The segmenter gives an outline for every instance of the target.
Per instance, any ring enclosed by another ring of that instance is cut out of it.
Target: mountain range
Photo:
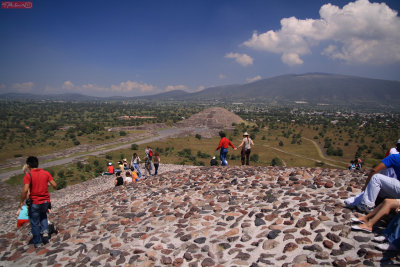
[[[212,87],[197,92],[191,93],[181,90],[176,90],[150,96],[130,97],[109,97],[105,98],[89,96],[78,94],[44,95],[35,95],[11,93],[0,95],[0,99],[17,100],[52,100],[75,101],[138,100],[165,100],[188,101],[235,101],[244,102],[248,101],[257,102],[283,104],[288,104],[296,102],[315,104],[352,105],[381,105],[398,109],[400,106],[400,81],[393,81],[342,75],[318,73],[297,74],[282,75],[250,83]]]

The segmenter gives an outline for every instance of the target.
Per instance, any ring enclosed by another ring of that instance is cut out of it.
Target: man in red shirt
[[[48,191],[48,183],[50,183],[55,190],[57,185],[49,172],[38,168],[39,164],[38,157],[31,156],[26,159],[29,170],[24,177],[24,187],[21,195],[20,208],[22,207],[26,198],[28,197],[32,200],[32,204],[29,208],[29,212],[28,212],[31,225],[31,229],[33,237],[33,241],[35,248],[39,247],[42,242],[44,243],[48,242],[49,235],[47,213],[50,203],[50,195]]]
[[[219,145],[216,150],[217,152],[220,148],[220,154],[221,166],[227,166],[228,164],[227,160],[226,159],[228,152],[228,147],[230,146],[236,150],[236,149],[229,139],[227,139],[225,134],[224,132],[220,132],[219,134],[221,138],[219,144]]]

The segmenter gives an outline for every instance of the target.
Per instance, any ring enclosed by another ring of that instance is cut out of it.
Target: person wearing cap
[[[124,158],[123,161],[124,170],[128,170],[129,169],[129,165],[126,158]]]
[[[250,138],[248,133],[246,131],[243,135],[243,139],[241,143],[238,147],[239,148],[243,146],[241,154],[241,161],[242,165],[249,165],[249,156],[251,152],[251,146],[255,144],[254,143],[252,139]]]
[[[215,156],[213,156],[213,157],[210,161],[210,165],[213,166],[218,166],[218,161],[217,161]]]
[[[217,152],[220,148],[220,154],[221,166],[227,166],[228,164],[227,160],[226,160],[228,152],[228,147],[230,146],[235,150],[237,149],[231,142],[228,138],[227,140],[225,133],[221,131],[219,134],[221,138],[218,146],[216,150]]]
[[[103,175],[113,175],[114,173],[114,167],[113,167],[111,162],[108,163],[107,172],[103,173]]]

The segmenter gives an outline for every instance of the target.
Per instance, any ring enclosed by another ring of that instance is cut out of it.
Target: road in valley
[[[132,142],[117,146],[114,146],[110,148],[106,148],[98,150],[82,153],[78,155],[72,156],[68,156],[64,158],[57,159],[42,163],[41,162],[39,168],[46,168],[54,166],[61,165],[69,164],[73,162],[84,158],[91,155],[96,156],[112,151],[123,149],[130,148],[133,143],[139,144],[137,145],[148,143],[170,137],[176,136],[182,133],[195,130],[194,128],[169,128],[167,129],[159,130],[154,136],[150,137],[137,141],[132,141]],[[5,172],[0,174],[0,181],[4,181],[15,175],[22,173],[22,165],[21,169]]]

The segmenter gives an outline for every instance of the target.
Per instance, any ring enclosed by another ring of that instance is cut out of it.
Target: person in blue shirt
[[[362,189],[363,193],[358,197],[359,199],[357,207],[360,211],[369,212],[375,207],[375,202],[378,196],[384,198],[400,199],[400,181],[396,178],[389,177],[380,173],[379,172],[387,168],[392,168],[395,172],[397,177],[400,177],[400,154],[393,154],[383,159],[377,166],[373,168],[369,174],[366,182]]]

